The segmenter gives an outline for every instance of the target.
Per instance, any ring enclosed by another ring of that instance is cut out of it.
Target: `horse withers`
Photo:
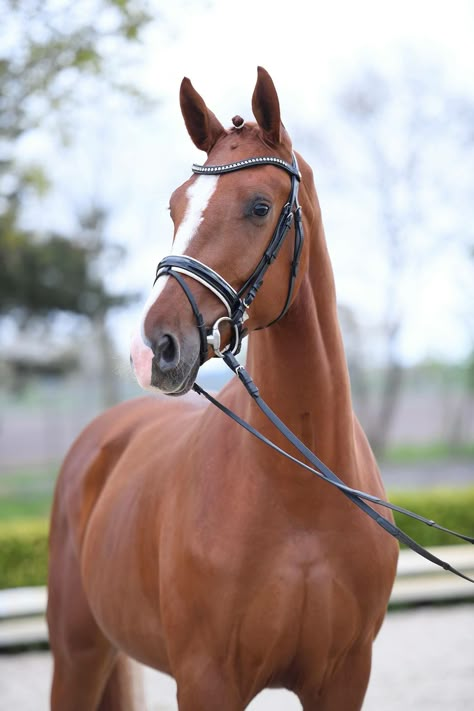
[[[384,618],[396,568],[398,545],[339,492],[281,457],[191,391],[202,361],[239,348],[242,335],[250,334],[246,365],[261,393],[289,428],[351,487],[384,496],[383,487],[372,452],[352,409],[349,378],[337,317],[334,283],[311,169],[301,156],[293,153],[290,137],[281,123],[278,96],[269,74],[260,67],[252,101],[255,123],[235,117],[231,129],[224,128],[186,78],[181,84],[180,101],[185,124],[196,147],[207,153],[207,162],[171,195],[170,208],[175,233],[171,255],[162,261],[131,350],[134,370],[141,386],[165,397],[146,397],[126,402],[102,414],[80,435],[66,458],[56,488],[51,524],[48,617],[54,670],[51,699],[52,711],[120,711],[135,708],[127,668],[128,656],[176,678],[179,711],[242,711],[264,687],[284,687],[297,694],[305,711],[357,711],[362,705],[370,674],[372,644]],[[281,447],[285,445],[236,377],[218,394],[221,402]]]

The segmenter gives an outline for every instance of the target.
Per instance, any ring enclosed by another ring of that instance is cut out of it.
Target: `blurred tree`
[[[0,50],[0,139],[16,139],[25,132],[38,126],[61,108],[78,100],[78,78],[89,77],[110,87],[138,96],[136,88],[126,84],[119,78],[131,54],[124,52],[125,45],[137,42],[151,18],[145,0],[91,0],[79,3],[68,0],[21,0],[0,0],[0,24],[2,28],[2,46]]]
[[[34,233],[14,227],[8,231],[6,220],[0,221],[0,318],[7,315],[14,320],[23,332],[29,325],[38,326],[38,322],[53,325],[58,314],[64,312],[85,317],[90,321],[98,348],[97,370],[99,375],[98,381],[103,405],[110,406],[119,400],[118,386],[113,366],[114,356],[114,345],[107,326],[107,317],[111,309],[123,307],[138,298],[138,294],[130,292],[115,293],[107,283],[107,276],[124,256],[123,248],[105,238],[107,214],[102,208],[94,207],[79,217],[79,230],[72,238],[54,234],[44,236],[40,241]],[[16,378],[14,384],[17,390],[22,387],[25,374],[45,373],[55,370],[60,374],[57,355],[52,350],[50,363],[37,363],[34,357],[29,364],[26,353],[19,360],[15,357],[10,364],[23,378]],[[68,359],[64,373],[73,365],[79,364]]]
[[[10,226],[6,219],[0,220],[0,316],[7,314],[14,317],[22,328],[33,318],[47,318],[61,311],[93,318],[98,314],[106,313],[110,308],[123,306],[129,303],[134,295],[110,293],[96,266],[98,261],[114,251],[116,262],[122,257],[122,250],[105,242],[102,231],[105,216],[95,209],[87,219],[94,219],[96,232],[93,241],[84,231],[73,239],[56,234],[52,234],[40,240],[33,233],[19,229],[14,224]],[[85,222],[81,218],[82,228]]]
[[[12,308],[24,319],[28,315],[45,315],[49,311],[62,310],[92,316],[95,310],[126,303],[126,297],[110,296],[98,277],[91,279],[89,262],[105,244],[71,243],[65,236],[51,235],[41,241],[36,235],[21,228],[21,207],[32,191],[43,193],[48,189],[48,179],[40,166],[23,167],[16,162],[16,147],[24,135],[60,116],[63,127],[67,121],[67,112],[83,100],[77,79],[89,78],[109,89],[118,90],[145,102],[145,97],[134,88],[118,80],[124,57],[123,47],[137,42],[151,18],[144,0],[91,0],[85,3],[49,0],[0,0],[0,25],[2,29],[2,43],[0,51],[0,314]]]
[[[92,0],[80,3],[64,0],[0,0],[0,24],[2,31],[0,50],[0,318],[7,313],[23,328],[34,319],[52,320],[59,311],[88,317],[94,323],[101,322],[103,351],[110,351],[110,341],[106,332],[106,315],[111,308],[127,305],[136,295],[125,293],[117,294],[110,291],[99,267],[113,255],[116,264],[124,255],[124,251],[105,240],[106,213],[96,207],[88,215],[80,217],[78,235],[47,234],[41,236],[22,227],[22,209],[32,192],[43,194],[50,186],[43,166],[23,166],[18,159],[18,147],[26,137],[39,129],[60,130],[67,139],[67,128],[74,123],[75,109],[91,99],[89,89],[96,94],[113,92],[143,106],[148,103],[145,96],[124,81],[126,62],[130,63],[132,46],[137,44],[151,19],[146,0]]]
[[[113,367],[115,348],[107,324],[107,316],[110,309],[127,305],[140,297],[138,293],[115,294],[107,289],[104,276],[113,272],[115,266],[123,259],[124,249],[120,245],[112,243],[105,239],[107,216],[107,212],[97,204],[79,216],[81,231],[82,242],[86,244],[91,254],[89,277],[91,289],[88,297],[83,305],[89,311],[99,352],[99,381],[101,386],[103,406],[109,406],[119,401],[120,397],[116,375]]]
[[[379,393],[372,405],[371,415],[365,423],[372,445],[379,455],[384,451],[403,383],[404,370],[401,352],[401,335],[422,274],[428,274],[428,266],[450,250],[457,249],[459,254],[472,242],[472,172],[474,95],[459,93],[443,75],[440,69],[408,53],[405,64],[393,76],[378,69],[366,69],[345,86],[337,97],[337,116],[330,123],[330,129],[320,131],[315,136],[317,144],[325,143],[328,166],[336,186],[349,191],[348,202],[365,208],[375,218],[371,227],[374,234],[373,251],[359,255],[358,274],[362,276],[363,264],[371,264],[366,276],[383,284],[384,297],[381,306],[381,344],[383,370]],[[350,221],[351,229],[362,229]]]

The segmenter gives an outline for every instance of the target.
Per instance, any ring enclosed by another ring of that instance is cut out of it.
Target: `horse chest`
[[[251,659],[254,667],[264,669],[274,678],[280,673],[285,675],[299,658],[310,655],[325,658],[333,642],[335,620],[332,607],[344,600],[347,616],[354,605],[354,598],[340,587],[336,572],[313,534],[279,535],[274,531],[266,533],[248,530],[247,539],[241,540],[235,535],[231,555],[229,551],[230,538],[220,534],[213,540],[205,538],[201,542],[194,537],[180,562],[173,561],[169,578],[179,582],[169,592],[165,624],[175,631],[178,626],[183,629],[183,647],[189,643],[190,630],[195,632],[197,638],[212,639],[217,656],[225,655],[233,660]],[[349,637],[353,633],[348,625]],[[347,644],[343,634],[342,644]]]

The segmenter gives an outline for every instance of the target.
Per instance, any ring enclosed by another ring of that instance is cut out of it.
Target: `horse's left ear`
[[[225,129],[213,113],[207,107],[204,101],[197,91],[193,87],[190,80],[185,77],[182,81],[180,91],[180,102],[182,114],[189,134],[195,145],[200,149],[209,153],[212,148],[215,144],[220,136],[226,133]]]
[[[264,133],[266,141],[274,146],[280,143],[281,133],[281,126],[280,107],[277,93],[273,82],[267,71],[261,67],[258,67],[258,74],[257,81],[252,98],[252,109],[258,124]]]

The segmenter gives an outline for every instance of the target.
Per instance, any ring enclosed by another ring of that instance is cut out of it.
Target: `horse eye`
[[[263,217],[267,215],[270,209],[268,205],[264,203],[257,203],[253,208],[253,213],[254,215],[259,217]]]

